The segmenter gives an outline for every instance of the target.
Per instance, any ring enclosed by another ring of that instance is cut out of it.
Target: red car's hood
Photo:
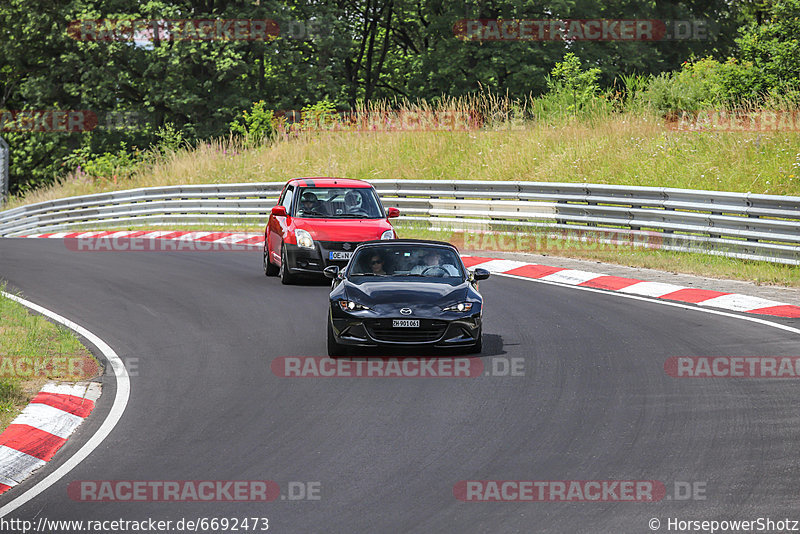
[[[376,239],[380,239],[382,233],[392,228],[391,224],[386,219],[310,219],[292,218],[292,225],[297,229],[302,229],[308,231],[314,240],[327,241],[364,241]]]

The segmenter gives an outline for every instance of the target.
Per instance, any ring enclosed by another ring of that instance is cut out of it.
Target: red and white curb
[[[124,414],[131,392],[130,377],[123,362],[111,346],[92,332],[71,320],[49,309],[10,293],[0,291],[2,295],[60,324],[86,339],[90,343],[102,354],[111,373],[111,378],[114,391],[112,404],[99,426],[82,445],[51,472],[13,499],[0,507],[0,518],[3,518],[58,482],[90,455],[110,434],[119,422]]]
[[[800,307],[767,299],[740,294],[700,289],[659,282],[651,282],[578,270],[548,266],[517,261],[475,256],[462,256],[464,263],[470,269],[478,267],[497,273],[573,286],[586,287],[698,305],[718,309],[789,318],[800,318]]]
[[[46,384],[21,413],[0,435],[0,493],[4,493],[20,483],[37,469],[45,465],[66,442],[69,437],[92,411],[101,393],[101,385],[94,382],[67,384],[51,382]]]
[[[567,285],[587,287],[634,295],[674,301],[719,309],[763,315],[790,318],[800,318],[800,307],[767,299],[739,294],[693,288],[671,284],[645,281],[578,270],[546,266],[518,261],[474,256],[463,256],[464,261],[468,268],[480,267],[499,274],[506,274]],[[263,234],[222,232],[156,231],[96,231],[92,232],[67,232],[36,234],[25,236],[31,238],[123,239],[127,238],[175,240],[180,241],[203,241],[212,243],[259,246],[264,242]]]

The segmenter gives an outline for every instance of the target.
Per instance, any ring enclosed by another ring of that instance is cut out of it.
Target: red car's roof
[[[342,178],[320,177],[315,177],[311,178],[297,178],[289,180],[288,183],[305,187],[341,187],[364,188],[372,188],[371,184],[362,180]]]

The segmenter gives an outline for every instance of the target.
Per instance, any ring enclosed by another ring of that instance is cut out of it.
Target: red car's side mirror
[[[387,218],[395,218],[399,217],[400,213],[399,209],[394,207],[389,207],[387,210]]]
[[[285,206],[281,205],[276,205],[278,206],[274,206],[271,210],[271,214],[275,216],[287,217],[287,212]]]

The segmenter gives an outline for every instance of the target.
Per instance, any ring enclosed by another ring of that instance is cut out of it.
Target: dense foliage
[[[587,107],[645,105],[662,112],[711,106],[755,105],[767,98],[797,101],[800,58],[797,36],[800,25],[800,0],[694,1],[623,0],[614,2],[515,0],[448,2],[441,0],[262,0],[234,1],[212,0],[62,0],[4,0],[0,5],[0,110],[92,110],[98,117],[99,126],[90,133],[2,132],[12,148],[11,189],[17,193],[52,181],[63,172],[77,170],[114,180],[151,155],[147,148],[163,151],[201,139],[236,134],[255,144],[273,134],[288,110],[310,110],[314,113],[351,109],[367,102],[425,99],[429,102],[487,91],[516,98],[542,97],[534,107],[537,114],[573,112]],[[463,19],[629,19],[703,21],[704,33],[688,39],[647,41],[614,40],[558,41],[464,40],[453,29]],[[158,38],[109,42],[77,39],[67,31],[71,22],[100,19],[169,20],[192,19],[268,19],[276,22],[281,32],[266,40],[175,40]]]

